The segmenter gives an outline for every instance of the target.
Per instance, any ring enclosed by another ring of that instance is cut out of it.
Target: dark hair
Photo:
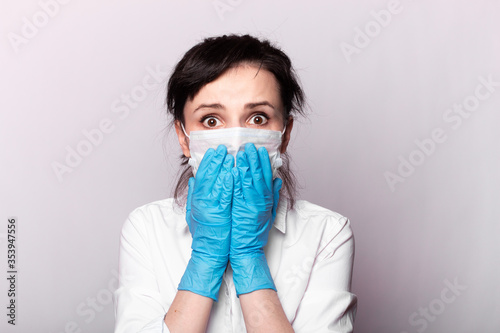
[[[229,69],[244,63],[255,64],[261,69],[271,72],[275,77],[279,85],[281,101],[284,107],[283,116],[285,124],[289,117],[296,113],[304,114],[303,108],[305,103],[305,98],[290,60],[286,54],[266,40],[260,40],[249,35],[222,35],[224,36],[207,38],[187,51],[174,69],[168,83],[167,88],[166,106],[169,113],[173,115],[173,122],[178,121],[184,124],[184,107],[187,100],[193,98],[203,86],[215,80]],[[286,153],[282,154],[283,164],[278,170],[278,175],[283,181],[282,195],[290,199],[292,208],[295,200],[296,190],[296,179],[290,168],[289,155]],[[181,159],[182,170],[174,192],[175,199],[179,204],[185,197],[188,180],[192,175],[191,169],[187,164],[189,159],[182,154]]]

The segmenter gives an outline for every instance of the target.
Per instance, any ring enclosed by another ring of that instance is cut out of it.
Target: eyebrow
[[[248,103],[244,105],[245,109],[252,109],[261,106],[266,106],[270,107],[274,110],[276,109],[275,108],[272,104],[267,101],[260,101],[262,102]],[[195,112],[199,110],[204,108],[219,109],[225,109],[224,106],[218,103],[215,103],[211,104],[201,104],[192,112]]]
[[[206,108],[220,109],[224,109],[224,108],[221,104],[217,103],[213,103],[215,104],[201,104],[192,112],[195,112],[199,110],[199,109]]]
[[[263,102],[249,103],[245,104],[245,108],[252,109],[261,106],[268,106],[272,108],[274,111],[275,107],[272,104],[267,101],[261,101]]]

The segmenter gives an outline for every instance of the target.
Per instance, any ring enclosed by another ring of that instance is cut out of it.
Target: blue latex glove
[[[194,293],[211,298],[217,301],[223,274],[227,266],[230,247],[231,219],[231,207],[233,188],[233,178],[231,172],[234,162],[233,155],[227,155],[227,148],[221,144],[216,151],[212,149],[206,151],[195,178],[190,178],[188,192],[186,208],[186,220],[193,238],[191,247],[192,251],[190,260],[177,290],[188,290]]]
[[[257,151],[253,143],[245,144],[245,151],[237,154],[237,166],[232,169],[234,184],[232,215],[233,219],[231,233],[230,261],[233,271],[233,278],[237,295],[248,293],[260,289],[271,289],[276,290],[266,259],[263,248],[267,244],[269,232],[275,217],[282,181],[278,177],[273,181],[272,169],[267,151],[263,146]]]

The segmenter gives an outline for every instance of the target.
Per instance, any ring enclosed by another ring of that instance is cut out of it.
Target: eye
[[[267,123],[268,119],[268,118],[266,115],[262,114],[258,114],[253,116],[252,116],[250,120],[250,124],[257,125],[263,125]]]
[[[221,123],[216,117],[212,116],[206,116],[208,117],[204,117],[201,121],[204,126],[209,128],[213,128],[217,127],[221,125]]]

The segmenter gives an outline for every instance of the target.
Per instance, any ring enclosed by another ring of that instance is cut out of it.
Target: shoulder
[[[315,227],[322,226],[335,229],[342,228],[349,224],[348,218],[336,212],[304,200],[297,200],[295,203],[294,208],[290,210],[287,215],[297,223],[306,223],[310,225],[314,225]]]
[[[129,214],[128,218],[123,226],[123,230],[132,228],[140,230],[143,229],[156,229],[161,227],[174,228],[185,224],[184,215],[184,207],[179,207],[173,198],[168,198],[149,203],[141,206],[135,209]]]
[[[315,204],[305,200],[296,200],[293,210],[297,211],[297,213],[304,217],[331,217],[338,220],[345,218],[341,214],[321,206]]]
[[[288,210],[286,220],[286,229],[290,237],[296,241],[303,238],[307,239],[309,238],[308,242],[320,242],[320,248],[324,248],[348,242],[353,243],[353,234],[349,219],[341,214],[331,210],[304,200],[297,200],[293,209]]]
[[[182,208],[177,206],[177,208],[173,198],[168,198],[166,199],[158,200],[138,207],[131,212],[130,216],[134,217],[149,216],[161,214],[174,214],[177,209],[182,210]]]

